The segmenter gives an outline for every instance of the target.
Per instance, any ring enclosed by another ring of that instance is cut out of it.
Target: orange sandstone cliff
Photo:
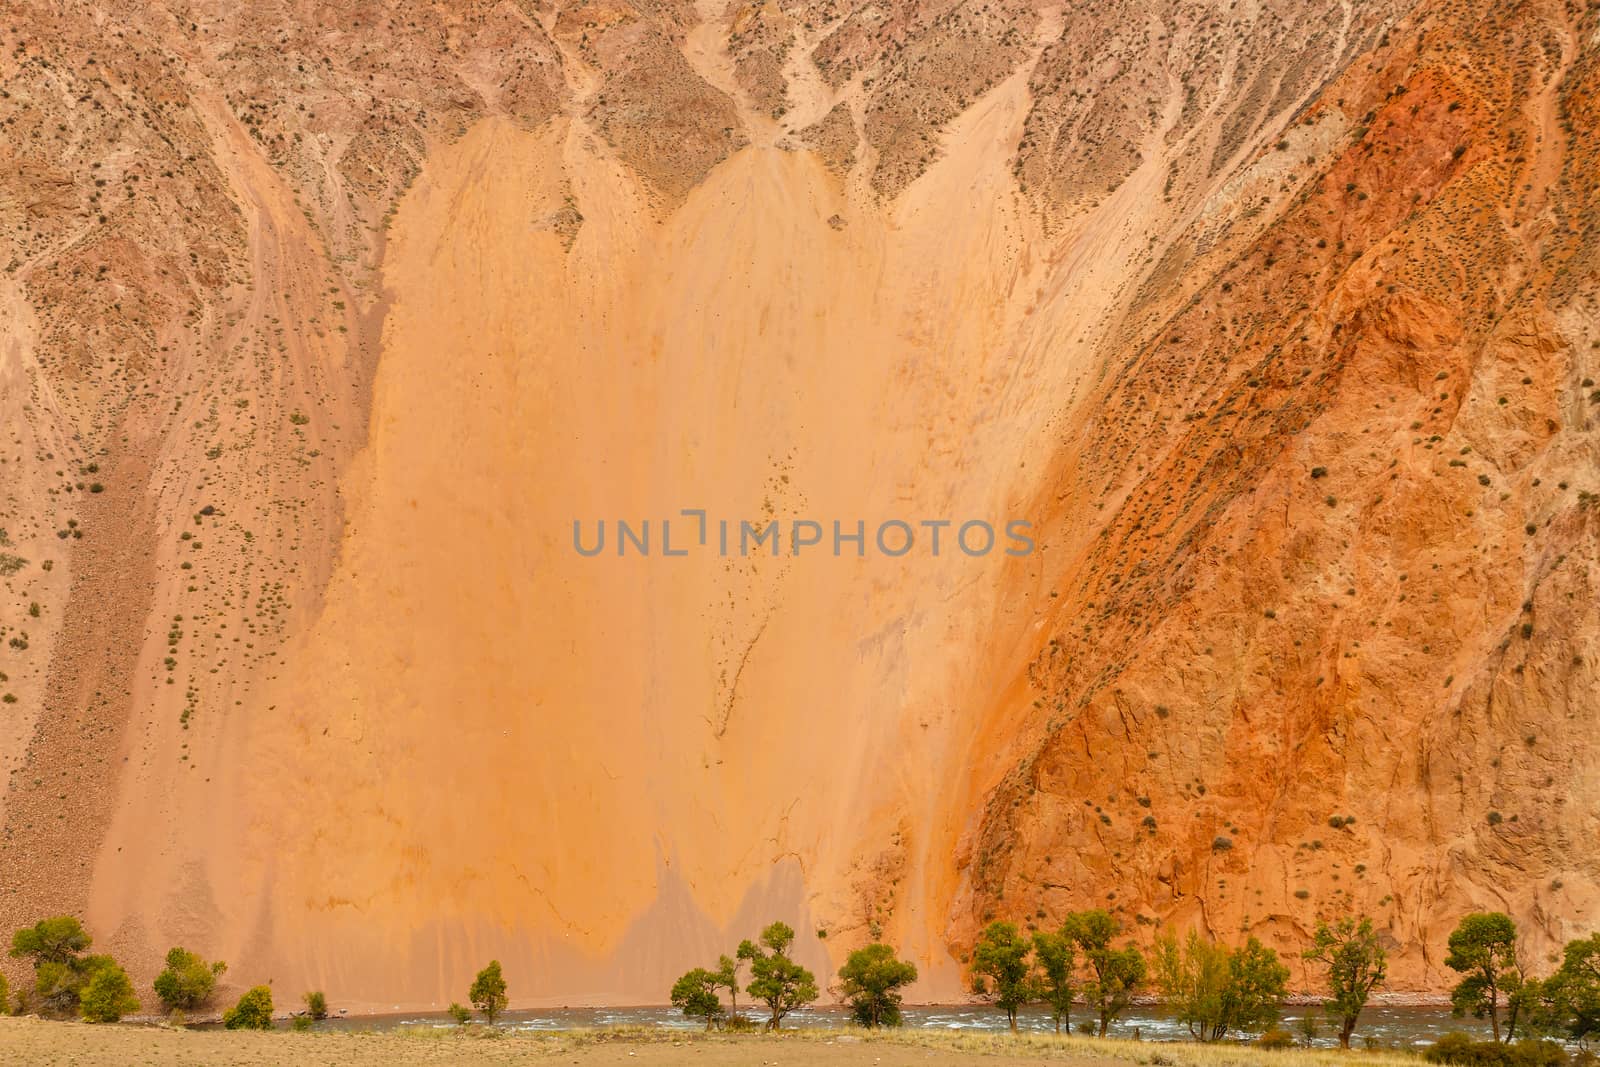
[[[1231,941],[1250,932],[1294,955],[1319,917],[1371,913],[1389,940],[1393,990],[1439,992],[1445,934],[1467,908],[1510,910],[1538,956],[1593,927],[1600,902],[1600,435],[1600,7],[1575,0],[1296,3],[682,0],[71,4],[17,0],[0,31],[0,930],[72,910],[145,982],[172,943],[230,960],[229,979],[367,1008],[443,1005],[492,954],[520,1003],[660,1002],[672,976],[783,916],[818,966],[875,937],[922,963],[924,999],[958,995],[964,951],[990,917],[1043,925],[1074,907],[1110,907],[1137,939],[1171,923]],[[750,520],[1028,519],[1033,554],[579,556],[572,521],[663,519],[688,508]]]

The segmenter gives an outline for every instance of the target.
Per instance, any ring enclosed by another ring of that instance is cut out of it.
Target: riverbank
[[[621,1029],[665,1030],[692,1034],[703,1027],[668,1004],[651,1007],[599,1008],[516,1009],[503,1013],[496,1025],[505,1030],[543,1032],[605,1031]],[[1454,1018],[1448,1008],[1401,1006],[1373,1002],[1363,1013],[1355,1041],[1359,1048],[1371,1043],[1386,1049],[1414,1049],[1432,1042],[1454,1029],[1487,1039],[1490,1030],[1486,1021]],[[949,1034],[1004,1034],[1007,1016],[985,1003],[946,1005],[906,1005],[903,1010],[905,1030]],[[1160,1004],[1136,1003],[1111,1027],[1111,1038],[1175,1043],[1190,1040],[1190,1031]],[[318,1025],[323,1030],[387,1031],[406,1027],[453,1028],[454,1022],[444,1011],[393,1012],[365,1015],[342,1012],[344,1004],[334,1004],[335,1016]],[[850,1012],[841,1006],[826,1005],[798,1010],[784,1020],[785,1029],[847,1032],[853,1024]],[[1315,1044],[1324,1048],[1336,1045],[1330,1021],[1317,1005],[1287,1004],[1279,1026],[1299,1036],[1305,1031],[1307,1014],[1314,1018]],[[1054,1022],[1047,1008],[1030,1004],[1019,1011],[1018,1026],[1025,1033],[1053,1035]],[[189,1015],[189,1025],[213,1023],[220,1015]],[[1072,1014],[1075,1025],[1087,1020],[1086,1010],[1080,1005]],[[160,1023],[162,1017],[133,1016],[126,1021]]]
[[[1174,1067],[1350,1067],[1351,1056],[1323,1050],[1266,1051],[1247,1045],[1192,1045],[1030,1034],[957,1034],[921,1031],[861,1032],[815,1029],[769,1034],[733,1035],[640,1028],[546,1033],[510,1032],[473,1026],[465,1029],[405,1028],[391,1031],[259,1032],[178,1029],[135,1025],[96,1025],[0,1017],[0,1065],[26,1064],[38,1067],[156,1063],[167,1065],[229,1064],[238,1067],[288,1063],[350,1067],[471,1063],[495,1065],[558,1063],[590,1067],[625,1064],[634,1067],[744,1067],[757,1063],[774,1067],[1014,1067],[1050,1063],[1075,1067],[1126,1067],[1129,1063]],[[1418,1067],[1418,1059],[1401,1053],[1361,1053],[1360,1067]]]

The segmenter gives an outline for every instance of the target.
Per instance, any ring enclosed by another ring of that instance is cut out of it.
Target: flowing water
[[[1454,1019],[1447,1008],[1436,1006],[1372,1005],[1363,1012],[1353,1045],[1358,1048],[1371,1044],[1387,1047],[1409,1047],[1428,1044],[1446,1032],[1457,1030],[1488,1039],[1488,1023],[1470,1018]],[[616,1026],[652,1026],[690,1030],[701,1029],[701,1023],[685,1019],[675,1008],[655,1007],[538,1009],[507,1012],[497,1024],[505,1029],[545,1031]],[[1000,1032],[1007,1027],[1004,1013],[981,1005],[923,1005],[904,1008],[906,1027]],[[1138,1005],[1110,1029],[1111,1037],[1163,1041],[1191,1039],[1187,1029],[1155,1005]],[[329,1020],[322,1025],[330,1028],[383,1030],[405,1025],[454,1026],[448,1016],[441,1012],[354,1017]],[[786,1027],[843,1027],[851,1025],[848,1010],[836,1007],[821,1007],[793,1013],[785,1019]],[[1054,1023],[1046,1010],[1030,1008],[1019,1014],[1019,1028],[1036,1032],[1051,1032]],[[1301,1021],[1312,1008],[1288,1006],[1280,1025],[1298,1035]],[[1337,1043],[1328,1020],[1321,1020],[1315,1043],[1331,1047]],[[1085,1022],[1089,1015],[1081,1008],[1074,1013],[1075,1025]]]

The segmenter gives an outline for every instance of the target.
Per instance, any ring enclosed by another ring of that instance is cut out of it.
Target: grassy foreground
[[[537,1033],[422,1027],[383,1032],[189,1031],[150,1026],[80,1024],[0,1017],[0,1064],[218,1064],[244,1066],[291,1063],[311,1065],[500,1064],[540,1063],[657,1065],[661,1067],[767,1067],[911,1067],[999,1067],[1047,1062],[1085,1067],[1121,1067],[1127,1063],[1173,1067],[1417,1067],[1419,1060],[1402,1054],[1291,1050],[1276,1053],[1239,1045],[1208,1046],[1039,1035],[967,1034],[924,1030],[874,1033],[846,1030],[794,1030],[775,1035],[729,1035],[636,1028]]]

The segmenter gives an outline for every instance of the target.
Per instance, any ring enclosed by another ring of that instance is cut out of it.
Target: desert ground
[[[861,1035],[818,1031],[733,1036],[641,1031],[476,1036],[445,1030],[375,1033],[322,1033],[194,1031],[138,1026],[93,1026],[0,1017],[0,1064],[59,1065],[203,1064],[236,1067],[288,1063],[334,1067],[371,1067],[418,1064],[516,1064],[627,1065],[631,1067],[1018,1067],[1042,1063],[1081,1067],[1123,1067],[1128,1064],[1166,1064],[1172,1067],[1248,1067],[1269,1062],[1276,1067],[1328,1067],[1353,1061],[1330,1052],[1265,1052],[1244,1046],[1203,1046],[1006,1035],[967,1036],[920,1032]],[[1368,1053],[1354,1060],[1363,1067],[1415,1067],[1417,1060],[1396,1054]]]

